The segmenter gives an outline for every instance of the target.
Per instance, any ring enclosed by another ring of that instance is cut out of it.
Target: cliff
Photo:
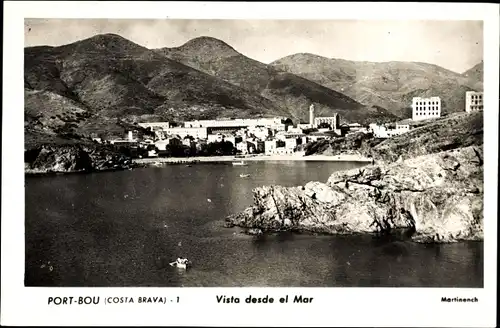
[[[130,158],[101,146],[76,144],[72,145],[45,145],[25,151],[25,174],[69,173],[78,172],[90,172],[125,169],[132,167],[132,163]]]
[[[333,234],[376,233],[409,238],[417,242],[450,242],[462,240],[483,240],[483,155],[482,146],[471,146],[417,157],[395,163],[368,166],[363,168],[333,173],[326,183],[310,182],[303,186],[295,187],[265,186],[254,189],[254,205],[242,212],[226,218],[226,226],[238,226],[266,231],[305,231]]]

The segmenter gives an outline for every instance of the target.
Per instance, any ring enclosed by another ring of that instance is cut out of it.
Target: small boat
[[[187,164],[186,167],[191,167],[193,165]]]
[[[241,174],[239,175],[241,178],[245,178],[250,176],[250,174]]]
[[[188,259],[184,258],[177,258],[177,260],[173,262],[170,263],[170,266],[176,267],[182,269],[187,269],[188,266],[192,264],[191,263]]]
[[[232,162],[232,165],[235,166],[247,166],[247,164],[243,161],[239,161],[241,162]]]

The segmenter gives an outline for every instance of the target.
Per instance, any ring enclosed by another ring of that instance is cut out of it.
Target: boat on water
[[[239,175],[241,178],[245,178],[250,176],[250,174],[241,174]]]
[[[239,161],[241,162],[232,162],[232,165],[235,166],[247,166],[248,164],[243,161]]]
[[[176,267],[182,269],[187,269],[187,267],[191,265],[191,263],[188,259],[184,258],[177,258],[177,260],[173,262],[170,263],[170,266]]]

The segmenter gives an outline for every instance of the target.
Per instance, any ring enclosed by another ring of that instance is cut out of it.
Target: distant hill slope
[[[79,121],[76,125],[100,126],[107,132],[107,122],[147,120],[176,120],[227,117],[245,117],[287,115],[280,107],[263,97],[210,75],[176,62],[116,35],[106,34],[58,47],[35,47],[25,48],[25,67],[24,76],[26,93],[25,112],[30,116],[35,112],[43,111],[45,116],[50,117],[63,112],[70,112],[77,107],[89,114]],[[38,132],[52,130],[51,126]],[[39,95],[34,91],[45,91]],[[51,120],[50,124],[58,124]]]
[[[433,64],[410,62],[386,62],[382,63],[349,61],[341,59],[333,59],[306,53],[301,53],[284,57],[270,64],[276,68],[298,75],[334,90],[341,92],[361,103],[370,106],[380,106],[403,118],[411,116],[411,98],[415,96],[440,96],[443,104],[442,108],[444,113],[459,112],[464,110],[465,100],[465,92],[471,90],[482,90],[482,81],[472,79]]]
[[[484,72],[483,61],[480,62],[473,67],[463,73],[462,72],[462,76],[466,78],[476,89],[480,89],[482,90],[484,79]]]
[[[351,121],[355,120],[364,122],[374,118],[391,119],[395,117],[382,108],[367,108],[349,97],[341,93],[299,76],[281,70],[246,57],[222,41],[211,37],[200,37],[191,40],[179,47],[155,49],[157,53],[184,64],[207,73],[260,95],[272,101],[289,113],[298,120],[307,121],[309,104],[315,103],[318,116],[330,116],[334,113],[338,113],[344,118]]]

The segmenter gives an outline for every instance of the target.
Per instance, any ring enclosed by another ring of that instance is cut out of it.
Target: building
[[[412,103],[412,119],[416,121],[417,120],[422,120],[435,118],[439,118],[441,115],[441,102],[440,97],[432,97],[428,98],[414,97]]]
[[[395,128],[391,128],[384,125],[370,124],[369,128],[376,138],[389,138],[393,136],[400,135],[406,133],[410,131],[410,124],[400,124],[396,123]]]
[[[190,128],[180,127],[177,127],[173,128],[168,128],[163,130],[163,133],[169,135],[178,135],[182,138],[189,136],[194,137],[192,138],[206,139],[208,135],[207,130],[207,128]]]
[[[380,125],[373,123],[369,125],[369,127],[371,131],[376,138],[389,138],[389,134],[387,129],[384,125]]]
[[[468,91],[466,92],[465,111],[469,113],[471,112],[482,111],[483,109],[483,92]]]
[[[261,140],[265,140],[267,137],[271,135],[270,130],[268,127],[257,126],[253,126],[248,128],[248,133],[253,135],[256,137]]]
[[[289,128],[287,131],[287,133],[294,133],[303,134],[303,129],[302,129],[299,127],[291,127],[293,128]]]
[[[239,127],[260,126],[273,128],[276,127],[285,129],[285,124],[283,124],[284,118],[282,117],[274,117],[272,118],[243,119],[209,120],[201,120],[187,121],[184,123],[184,127],[204,127],[208,128],[221,127]]]
[[[224,138],[224,136],[223,135],[219,133],[220,134],[209,134],[207,137],[208,144],[209,143],[222,142]]]
[[[277,148],[277,140],[268,140],[264,142],[264,150],[266,155],[269,155],[274,154]]]
[[[169,145],[172,146],[179,146],[183,143],[182,142],[179,138],[175,137],[171,138],[170,138],[162,140],[156,141],[154,144],[157,149],[161,151],[165,151],[167,146]]]
[[[400,124],[396,123],[396,125],[395,132],[396,130],[397,134],[401,134],[406,133],[410,131],[410,125],[408,124]]]
[[[237,143],[236,147],[237,151],[244,155],[249,154],[255,153],[256,151],[256,147],[255,143],[248,141],[243,141],[238,143]]]
[[[139,126],[143,128],[151,128],[152,131],[163,130],[170,128],[170,123],[168,122],[146,122],[142,123],[138,123]]]
[[[307,123],[299,123],[298,125],[297,123],[297,128],[302,130],[306,130],[311,129],[314,127],[311,124]]]
[[[329,125],[331,129],[338,129],[340,125],[339,114],[335,114],[334,116],[330,117],[316,117],[314,120],[314,126],[315,128],[319,127],[322,123],[328,124]]]
[[[314,126],[315,120],[315,111],[314,104],[311,104],[309,110],[309,124],[312,126]]]
[[[293,152],[296,148],[298,144],[297,139],[295,138],[290,138],[285,140],[285,148],[288,150],[292,150]]]

